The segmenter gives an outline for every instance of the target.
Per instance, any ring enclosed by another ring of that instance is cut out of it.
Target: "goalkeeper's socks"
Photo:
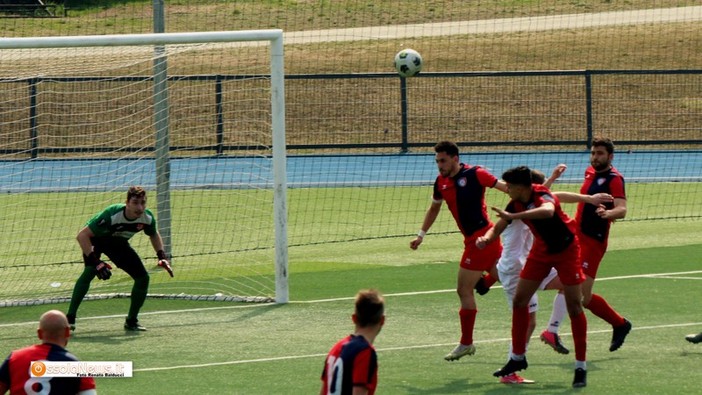
[[[68,314],[66,315],[69,325],[71,331],[74,331],[76,327],[75,325],[76,317],[74,314]]]

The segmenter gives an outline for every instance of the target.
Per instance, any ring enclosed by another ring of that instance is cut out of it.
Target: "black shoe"
[[[75,331],[76,327],[75,323],[76,319],[77,318],[73,315],[66,315],[69,325],[69,327],[71,331]]]
[[[586,387],[587,383],[586,382],[587,371],[585,369],[581,368],[580,368],[575,369],[575,370],[573,382],[572,384],[573,388],[579,388]]]
[[[130,331],[147,331],[147,328],[143,326],[138,323],[138,320],[126,320],[124,325],[124,329]]]
[[[490,289],[485,283],[485,279],[481,276],[478,281],[475,285],[474,288],[479,295],[484,295],[488,293]]]
[[[611,352],[615,351],[621,347],[632,328],[632,324],[627,320],[625,318],[625,323],[619,326],[615,327],[614,326],[611,344],[609,350]]]
[[[695,344],[702,342],[702,333],[698,333],[700,334],[691,334],[686,336],[685,339],[689,342]]]
[[[527,369],[528,365],[526,357],[522,360],[518,360],[510,359],[504,367],[497,371],[493,373],[493,376],[498,377],[502,377],[521,370]]]

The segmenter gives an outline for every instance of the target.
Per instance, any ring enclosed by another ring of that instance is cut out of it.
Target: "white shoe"
[[[443,358],[448,361],[458,360],[464,356],[468,355],[472,355],[476,352],[476,348],[473,344],[469,345],[458,344],[451,352]]]

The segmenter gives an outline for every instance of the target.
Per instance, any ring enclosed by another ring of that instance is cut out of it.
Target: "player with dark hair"
[[[158,265],[166,270],[172,278],[173,272],[164,250],[162,239],[157,229],[155,216],[146,206],[147,201],[146,192],[142,187],[133,186],[128,189],[126,203],[110,205],[90,219],[78,234],[76,238],[82,251],[85,267],[75,285],[67,315],[72,330],[74,330],[77,310],[88,291],[92,280],[96,277],[102,280],[108,280],[111,276],[112,266],[100,259],[102,253],[108,256],[115,265],[123,270],[134,280],[129,311],[124,326],[127,331],[143,331],[147,329],[138,323],[138,314],[147,296],[149,281],[149,276],[139,256],[129,243],[130,238],[142,230],[148,236],[158,258]]]
[[[501,234],[501,239],[503,250],[496,267],[497,276],[502,285],[510,310],[513,306],[513,301],[519,279],[519,274],[523,268],[533,243],[533,236],[527,225],[523,221],[513,220]],[[536,327],[536,312],[539,306],[536,292],[529,300],[529,323],[527,336],[528,340]],[[562,289],[556,270],[552,268],[550,273],[540,282],[539,289]],[[499,378],[501,383],[510,384],[531,384],[535,381],[526,379],[515,372]],[[544,175],[540,171],[532,170],[532,183],[537,184],[542,184],[549,187],[557,177],[553,176],[546,180]],[[508,359],[512,357],[512,345],[509,346]]]
[[[355,303],[355,309],[352,319],[355,325],[355,332],[336,343],[328,353],[321,376],[322,384],[320,391],[321,395],[341,394],[368,395],[374,394],[377,386],[377,358],[375,350],[372,344],[379,333],[385,321],[384,308],[384,300],[379,291],[370,289],[357,292]]]
[[[476,243],[477,248],[485,248],[498,240],[500,235],[512,220],[522,220],[530,229],[535,238],[519,280],[513,302],[512,319],[512,356],[505,366],[493,374],[499,378],[527,368],[526,349],[529,320],[529,301],[543,280],[554,267],[564,287],[564,293],[570,318],[575,348],[576,360],[573,387],[586,387],[586,354],[587,322],[582,306],[580,284],[585,280],[579,260],[580,250],[576,234],[575,222],[562,210],[559,201],[544,185],[532,184],[532,172],[527,166],[521,166],[506,171],[501,178],[507,183],[508,193],[511,199],[505,210],[493,207],[500,220],[482,236],[477,238]]]
[[[44,313],[40,318],[37,333],[41,343],[13,351],[0,367],[0,395],[9,390],[11,395],[28,394],[63,395],[75,394],[82,395],[95,395],[97,390],[93,377],[31,377],[30,372],[32,361],[73,362],[79,360],[65,349],[71,333],[67,318],[61,311],[51,310]]]
[[[593,140],[590,155],[590,166],[586,169],[583,183],[580,190],[580,194],[593,196],[599,194],[608,194],[614,197],[613,201],[599,204],[589,204],[578,199],[579,194],[564,192],[558,192],[559,199],[565,203],[578,203],[576,215],[577,230],[581,248],[581,258],[585,280],[582,285],[583,299],[583,306],[612,326],[613,332],[609,350],[614,352],[621,347],[632,328],[632,324],[613,309],[603,297],[592,292],[597,272],[607,248],[611,223],[626,216],[627,209],[624,178],[612,165],[614,150],[613,142],[609,138],[597,137]],[[546,343],[553,346],[546,338],[549,334],[549,330],[553,331],[551,326],[541,336]],[[552,321],[562,320],[562,317],[553,316]]]
[[[473,343],[473,334],[477,311],[477,307],[473,289],[483,272],[492,270],[500,256],[502,248],[499,240],[484,249],[475,248],[475,240],[486,233],[493,225],[488,216],[485,201],[485,188],[495,188],[506,193],[506,185],[482,167],[466,165],[460,162],[458,146],[454,142],[442,141],[435,145],[435,159],[439,172],[433,186],[433,200],[424,217],[423,223],[416,238],[410,242],[410,248],[414,250],[420,246],[427,232],[435,221],[440,211],[443,201],[447,205],[464,237],[464,250],[460,262],[457,278],[457,291],[461,306],[459,312],[461,335],[459,344],[443,358],[449,361],[457,360],[466,355],[473,355],[476,349]]]

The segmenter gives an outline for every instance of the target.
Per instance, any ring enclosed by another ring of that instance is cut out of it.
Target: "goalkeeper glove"
[[[112,275],[111,271],[112,267],[107,263],[100,260],[94,252],[92,252],[88,255],[83,255],[84,261],[86,266],[94,266],[97,272],[97,277],[102,280],[108,280]]]
[[[170,277],[174,277],[173,271],[168,260],[164,251],[162,250],[158,250],[160,251],[157,251],[158,262],[158,266],[163,268],[167,271],[170,276]]]

